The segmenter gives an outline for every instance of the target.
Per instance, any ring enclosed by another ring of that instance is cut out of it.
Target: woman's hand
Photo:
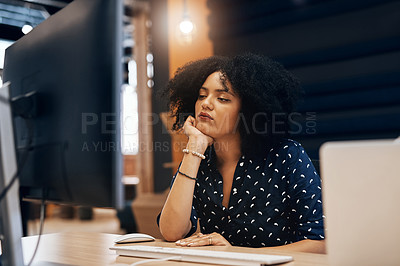
[[[200,233],[193,235],[190,237],[176,241],[176,245],[183,246],[193,247],[202,246],[212,245],[217,246],[231,246],[231,245],[223,236],[218,233],[214,232],[215,233],[208,234],[204,234]]]
[[[214,139],[207,135],[206,135],[196,128],[196,121],[194,117],[190,116],[186,119],[186,120],[183,127],[183,131],[186,136],[190,139],[195,139],[196,142],[207,144],[207,146],[209,146],[213,143]]]

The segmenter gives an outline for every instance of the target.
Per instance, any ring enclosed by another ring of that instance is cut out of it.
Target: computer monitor
[[[27,161],[22,170],[19,180],[23,198],[42,198],[42,188],[48,189],[48,200],[58,202],[92,206],[107,207],[122,206],[122,155],[120,145],[121,141],[120,100],[122,81],[122,14],[121,1],[87,0],[76,0],[39,25],[31,32],[10,46],[6,51],[3,80],[11,83],[11,97],[15,98],[35,91],[37,95],[36,116],[32,119],[34,132],[33,140]],[[27,143],[28,130],[22,118],[14,119],[16,147],[19,154],[23,153]]]
[[[22,197],[29,199],[41,199],[45,189],[47,195],[46,200],[54,202],[89,206],[108,207],[123,207],[123,187],[122,182],[123,160],[121,148],[121,134],[120,103],[122,80],[122,45],[123,5],[122,0],[75,0],[39,25],[29,33],[9,47],[6,51],[3,78],[4,82],[10,82],[10,97],[15,98],[35,92],[35,114],[31,120],[33,132],[32,142],[29,148],[27,160],[19,174],[19,182]],[[16,152],[19,157],[25,152],[29,134],[26,126],[22,118],[16,116],[13,120]]]

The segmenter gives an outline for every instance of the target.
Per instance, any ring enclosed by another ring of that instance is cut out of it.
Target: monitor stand
[[[0,205],[0,229],[2,249],[1,263],[0,264],[5,266],[12,265],[24,265],[21,239],[22,237],[22,225],[20,208],[19,187],[19,181],[17,179],[1,202]],[[17,171],[17,167],[15,146],[12,115],[10,100],[10,83],[5,83],[3,87],[0,88],[0,191],[2,191],[10,182]]]

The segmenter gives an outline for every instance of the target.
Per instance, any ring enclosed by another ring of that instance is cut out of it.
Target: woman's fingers
[[[192,236],[188,238],[183,239],[176,242],[177,245],[182,246],[194,247],[199,246],[215,245],[218,246],[230,246],[230,243],[221,235],[217,233],[207,234],[201,234],[201,233]]]
[[[213,142],[214,141],[210,136],[206,135],[198,129],[196,127],[196,120],[193,116],[189,116],[186,120],[183,127],[183,133],[189,138],[192,136],[196,138],[198,140],[196,141],[201,141],[207,143],[207,146],[211,145]]]
[[[186,120],[184,124],[184,125],[187,124],[195,127],[195,123],[196,121],[194,117],[193,116],[189,116]]]
[[[195,121],[194,117],[190,116],[186,119],[186,120],[183,126],[183,130],[184,134],[188,136],[188,137],[192,134],[196,132],[198,130],[195,127]]]
[[[186,238],[176,241],[175,243],[178,245],[186,246],[189,243],[193,242],[193,239],[199,238],[204,235],[200,233],[198,234],[193,235],[190,237]]]

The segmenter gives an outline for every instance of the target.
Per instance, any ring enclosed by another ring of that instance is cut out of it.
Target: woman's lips
[[[208,113],[202,112],[199,114],[199,119],[207,121],[213,120],[213,119]]]

